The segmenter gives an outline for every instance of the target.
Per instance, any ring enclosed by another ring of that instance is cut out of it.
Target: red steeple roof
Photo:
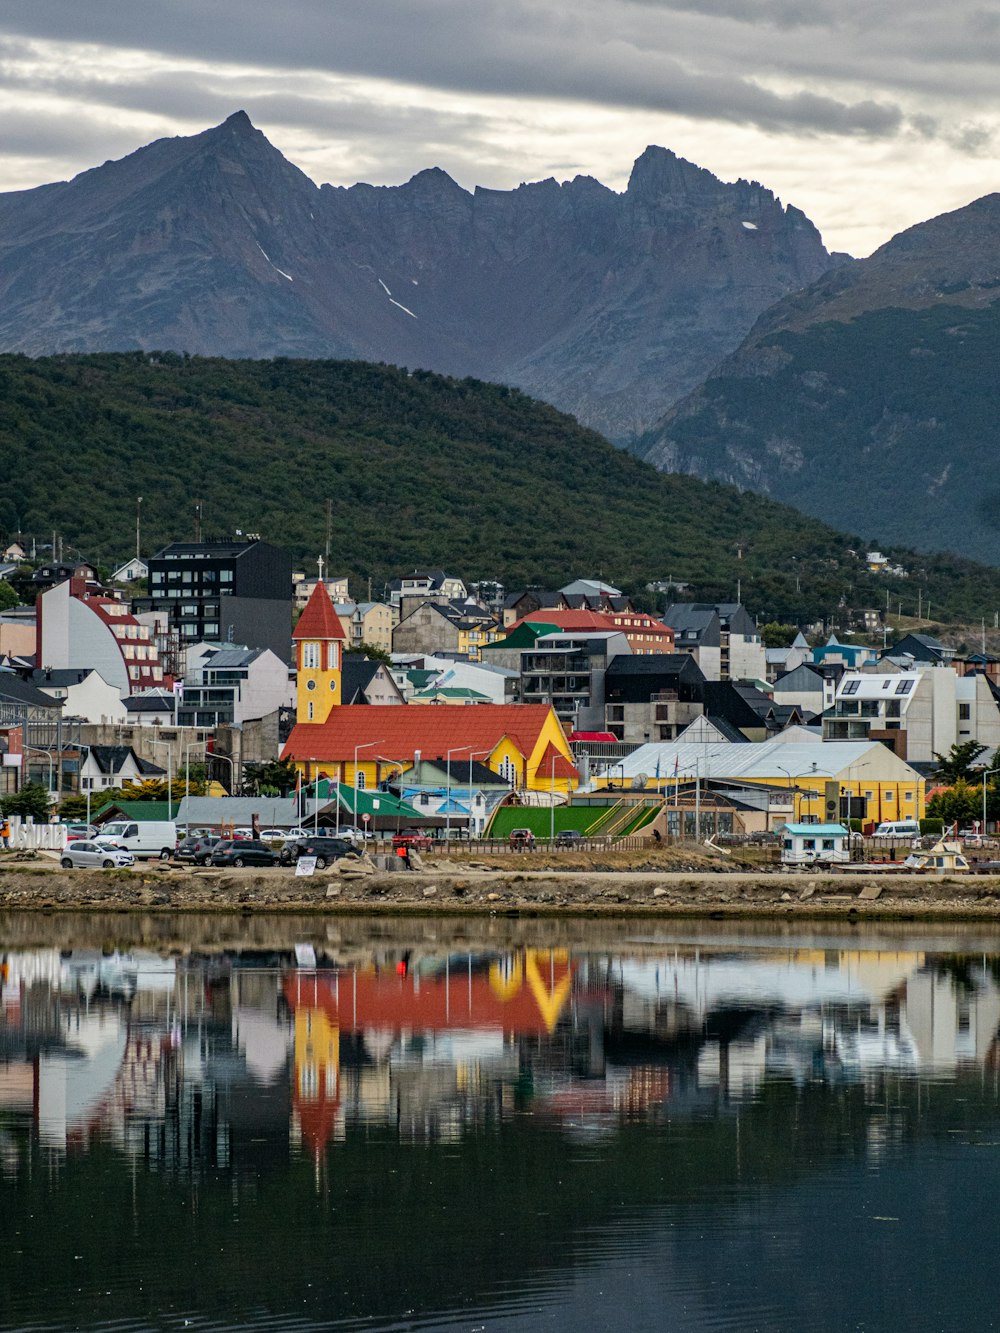
[[[318,581],[312,592],[293,633],[293,640],[346,640],[347,637],[323,581]]]

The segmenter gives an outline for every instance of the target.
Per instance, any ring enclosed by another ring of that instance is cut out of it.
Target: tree
[[[952,785],[958,780],[966,780],[982,772],[984,765],[977,765],[975,761],[985,752],[987,747],[973,740],[952,746],[946,757],[935,752],[934,757],[938,764],[933,776],[937,782]]]
[[[246,794],[257,796],[286,796],[295,789],[298,779],[298,772],[291,760],[276,760],[268,763],[248,764],[244,767],[243,784]]]
[[[798,632],[797,626],[775,622],[770,622],[760,627],[760,637],[765,648],[778,648],[790,646]]]
[[[359,645],[351,647],[346,650],[347,655],[360,655],[373,661],[379,661],[391,666],[391,655],[380,647],[362,641]]]
[[[20,599],[17,592],[13,586],[5,580],[0,580],[0,611],[8,610],[20,604]]]
[[[18,815],[24,817],[33,817],[36,822],[47,822],[50,814],[49,793],[45,786],[35,783],[26,783],[16,792],[2,799],[0,807],[5,815]]]
[[[947,789],[934,794],[927,804],[927,812],[929,816],[942,818],[946,825],[957,823],[963,825],[981,817],[982,809],[982,788],[960,777]]]

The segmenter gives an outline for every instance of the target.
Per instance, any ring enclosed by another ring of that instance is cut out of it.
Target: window
[[[843,688],[842,695],[856,694],[860,687],[860,680],[854,679],[846,682]]]
[[[337,670],[339,667],[339,645],[334,642],[328,643],[328,670]]]
[[[366,777],[364,771],[360,768],[356,771],[355,778],[355,785],[357,790],[364,790],[366,786]]]
[[[962,721],[969,721],[971,716],[971,706],[967,703],[959,704],[959,719]]]
[[[307,642],[302,645],[302,666],[304,670],[318,670],[320,667],[320,647],[319,643],[313,642]]]
[[[835,846],[834,839],[822,839],[822,850],[827,851],[831,851],[835,850]]]
[[[816,844],[816,840],[813,838],[807,838],[803,840],[803,846],[804,850],[815,850]]]
[[[896,686],[895,693],[898,695],[905,695],[911,692],[914,683],[912,679],[899,681]]]
[[[903,798],[904,802],[911,803],[914,801],[914,792],[908,791],[903,793]]]
[[[311,721],[314,720],[314,705],[312,701],[308,702],[307,715],[307,720]]]

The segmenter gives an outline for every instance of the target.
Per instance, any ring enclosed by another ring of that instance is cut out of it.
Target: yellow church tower
[[[296,723],[322,723],[327,720],[332,707],[341,703],[343,653],[347,642],[345,633],[325,585],[321,578],[317,583],[296,626],[293,637],[296,648],[297,682]]]

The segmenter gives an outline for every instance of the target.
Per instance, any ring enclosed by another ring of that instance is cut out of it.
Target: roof
[[[166,776],[167,771],[150,761],[140,758],[130,745],[91,745],[86,748],[102,772],[109,774],[119,772],[131,758],[139,771],[143,776],[155,777]]]
[[[788,780],[811,777],[839,778],[850,768],[858,779],[873,762],[898,772],[900,780],[917,781],[918,773],[879,741],[822,741],[799,743],[775,739],[739,745],[686,743],[681,741],[645,744],[628,756],[609,765],[610,771],[626,780],[640,773],[653,774],[659,765],[660,774],[673,775],[676,758],[678,774],[693,778],[698,772],[706,778],[783,779],[789,774]]]
[[[337,615],[325,584],[318,582],[314,588],[293,632],[293,641],[300,641],[305,639],[318,640],[346,640],[346,635],[340,620]]]
[[[423,757],[419,771],[411,770],[406,776],[404,784],[408,789],[415,790],[425,784],[424,769],[431,768],[442,774],[450,775],[452,785],[458,787],[509,786],[500,775],[486,765],[477,760],[465,760],[460,756],[453,756],[449,763],[444,757]]]
[[[216,558],[238,558],[253,547],[261,544],[258,539],[238,540],[228,540],[193,542],[172,542],[157,552],[150,559],[155,560],[178,557],[211,559]]]
[[[812,824],[786,823],[783,830],[797,836],[806,836],[847,837],[849,833],[848,829],[840,824]]]
[[[749,743],[747,738],[737,726],[726,718],[716,714],[707,714],[706,719],[719,733],[722,738],[732,744],[744,744]]]
[[[579,782],[580,775],[577,769],[550,741],[539,761],[537,772],[539,781],[549,778],[553,781],[557,779],[571,779]]]
[[[126,711],[137,713],[172,713],[174,708],[174,697],[172,693],[163,692],[154,694],[143,694],[128,696],[123,701]]]
[[[223,824],[250,827],[255,815],[263,826],[294,827],[299,823],[297,800],[293,797],[229,797],[187,796],[181,801],[177,819],[183,824],[215,827]]]
[[[683,653],[677,654],[657,653],[655,654],[622,654],[615,657],[607,668],[607,676],[666,676],[689,673],[696,677],[701,677],[703,673],[690,656]]]
[[[491,697],[468,687],[447,687],[431,685],[425,689],[418,691],[411,696],[411,701],[435,699],[439,698],[483,702],[489,702]]]
[[[96,669],[89,667],[85,668],[36,668],[31,672],[31,681],[41,689],[45,686],[66,687],[82,683]]]
[[[239,646],[232,646],[219,649],[213,652],[202,660],[198,669],[203,670],[232,669],[246,667],[262,655],[264,649]]]
[[[342,684],[341,699],[349,703],[354,702],[357,695],[361,694],[371,682],[381,664],[379,660],[373,660],[355,653],[344,655],[342,667]]]
[[[459,753],[459,757],[476,757],[476,752],[490,752],[508,735],[523,756],[529,757],[536,747],[541,730],[553,713],[548,704],[495,704],[470,707],[379,707],[342,705],[332,709],[325,723],[297,723],[281,754],[283,758],[318,761],[354,761],[355,747],[360,747],[359,758],[411,762],[417,750],[425,757],[445,756],[449,750]]]
[[[96,811],[92,816],[93,821],[105,820],[116,812],[125,818],[141,822],[156,822],[176,819],[182,802],[176,801],[171,806],[165,801],[136,801],[122,800],[109,802]]]
[[[573,743],[582,742],[618,743],[619,739],[614,733],[601,731],[589,732],[579,731],[575,731],[569,734],[568,740]]]
[[[0,675],[0,699],[10,702],[15,702],[30,707],[57,710],[63,708],[64,700],[55,699],[13,673],[2,671]]]

